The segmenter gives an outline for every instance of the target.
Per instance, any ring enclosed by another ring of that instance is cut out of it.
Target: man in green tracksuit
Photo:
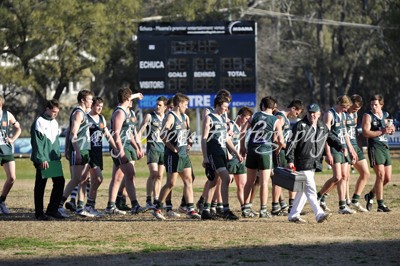
[[[34,121],[31,127],[31,144],[32,148],[31,159],[36,169],[36,174],[34,192],[35,216],[37,220],[49,220],[49,216],[59,219],[63,219],[64,218],[58,211],[59,204],[62,198],[65,181],[62,171],[58,176],[51,176],[53,183],[53,187],[50,198],[50,201],[47,207],[46,214],[44,214],[43,207],[43,198],[47,181],[47,178],[43,177],[42,170],[49,168],[49,162],[60,162],[61,156],[59,138],[59,131],[58,122],[54,119],[57,117],[59,110],[59,102],[55,99],[48,101],[45,112]]]

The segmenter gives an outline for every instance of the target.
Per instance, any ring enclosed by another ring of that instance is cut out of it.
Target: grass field
[[[301,225],[289,223],[286,217],[275,217],[271,219],[241,219],[237,222],[215,221],[191,221],[182,217],[157,222],[149,213],[137,215],[116,216],[94,219],[87,219],[72,215],[71,219],[64,221],[39,222],[34,219],[33,204],[34,169],[29,159],[17,159],[17,181],[7,199],[7,203],[12,212],[11,216],[0,215],[0,265],[59,265],[93,265],[127,264],[146,265],[254,265],[331,264],[338,265],[361,264],[400,265],[400,258],[400,198],[400,164],[398,155],[393,155],[394,175],[392,182],[385,187],[385,199],[393,211],[389,213],[379,213],[375,211],[345,216],[336,213],[337,196],[335,191],[331,191],[328,201],[329,207],[334,211],[328,222],[321,224],[315,223],[309,204],[305,207],[307,224]],[[105,179],[99,190],[97,207],[101,210],[106,206],[108,189],[111,172],[111,159],[105,156]],[[145,199],[145,184],[148,173],[144,159],[137,162],[137,177],[136,182],[139,201],[143,204]],[[200,155],[195,153],[192,157],[196,178],[194,185],[195,201],[199,197],[205,180]],[[235,188],[232,184],[230,191],[232,209],[239,215],[240,207],[235,197]],[[173,193],[173,205],[178,207],[182,191],[182,183],[178,182],[177,187]],[[315,177],[318,188],[330,177],[330,171],[326,170]],[[374,180],[374,176],[372,172],[365,191],[371,188]],[[65,178],[69,180],[68,162],[64,161]],[[48,182],[45,199],[46,204],[51,188],[51,182]],[[351,174],[351,191],[358,176]],[[4,180],[4,174],[0,173],[0,186]],[[258,199],[253,205],[258,207]]]

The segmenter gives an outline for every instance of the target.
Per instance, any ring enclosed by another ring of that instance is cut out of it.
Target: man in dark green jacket
[[[64,217],[59,213],[58,208],[60,202],[62,198],[65,181],[62,171],[59,164],[61,160],[61,156],[59,138],[59,131],[58,122],[54,119],[57,117],[59,110],[59,102],[54,99],[49,101],[48,101],[45,112],[34,121],[31,127],[31,142],[32,150],[31,159],[36,169],[36,177],[34,191],[35,215],[36,219],[41,220],[50,220],[49,216],[58,219],[63,219]],[[47,178],[51,178],[53,182],[53,188],[51,194],[49,203],[45,214],[43,210],[43,198],[47,180]],[[45,172],[46,169],[48,173]]]

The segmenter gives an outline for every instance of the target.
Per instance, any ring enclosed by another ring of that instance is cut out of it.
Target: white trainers
[[[171,218],[177,218],[181,216],[180,214],[173,211],[174,210],[169,210],[166,215]]]
[[[352,208],[358,210],[356,211],[364,212],[368,212],[368,210],[366,208],[362,207],[360,203],[358,202],[354,203],[351,203],[351,206]]]
[[[85,210],[89,213],[93,215],[95,216],[93,217],[104,217],[104,214],[95,209],[94,207],[90,206],[85,206]]]
[[[7,204],[3,201],[4,202],[0,203],[0,213],[6,214],[10,214],[10,212],[6,205]]]
[[[59,207],[61,208],[58,208],[58,212],[61,216],[65,218],[69,218],[69,216],[66,211],[63,207]]]
[[[152,211],[151,214],[158,220],[164,220],[166,219],[162,214],[160,210],[156,209]]]
[[[252,211],[251,213],[251,209],[245,208],[247,209],[243,209],[242,212],[241,216],[244,218],[254,218],[255,216],[255,215]]]
[[[90,213],[91,212],[86,211],[86,209],[82,208],[80,208],[76,210],[76,214],[77,214],[84,217],[88,217],[92,218],[96,216],[95,215]]]
[[[118,208],[114,206],[115,207],[110,208],[106,208],[104,212],[105,214],[112,215],[125,215],[126,213],[126,211],[119,210]]]
[[[341,209],[338,210],[338,213],[341,214],[353,214],[357,212],[351,209],[346,206],[345,208]]]

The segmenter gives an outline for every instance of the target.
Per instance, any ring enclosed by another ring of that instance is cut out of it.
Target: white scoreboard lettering
[[[192,106],[210,106],[211,104],[211,96],[209,95],[189,95],[189,105]]]

